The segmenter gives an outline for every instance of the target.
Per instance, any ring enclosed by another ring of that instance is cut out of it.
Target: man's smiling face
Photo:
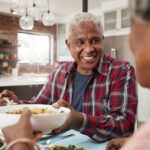
[[[100,35],[99,30],[98,32],[96,26],[94,23],[90,22],[83,22],[78,25],[73,27],[72,32],[72,33],[66,43],[71,54],[74,59],[78,65],[77,70],[82,74],[90,74],[92,71],[98,64],[102,56],[103,50],[103,35]]]

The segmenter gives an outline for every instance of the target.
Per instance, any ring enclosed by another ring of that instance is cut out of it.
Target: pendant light
[[[26,14],[20,18],[19,23],[20,27],[24,30],[32,30],[34,25],[34,22],[32,17],[28,15],[27,4],[27,0],[26,1]]]
[[[38,20],[40,20],[40,8],[38,8],[35,2],[35,0],[33,0],[32,8],[31,6],[30,9],[28,11],[29,16],[33,17],[33,19]]]
[[[83,0],[83,12],[88,12],[88,0]]]
[[[55,24],[55,17],[51,11],[50,13],[49,6],[49,0],[47,0],[48,2],[48,8],[47,12],[43,14],[42,19],[42,23],[46,26],[51,26]]]

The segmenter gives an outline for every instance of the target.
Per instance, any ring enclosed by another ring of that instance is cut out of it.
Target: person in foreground
[[[30,121],[31,113],[29,110],[25,110],[21,116],[21,117],[18,123],[14,125],[9,126],[2,129],[2,131],[5,137],[5,140],[8,145],[8,148],[11,144],[13,146],[9,147],[12,149],[10,150],[34,150],[34,145],[42,136],[42,132],[36,132],[34,131]]]
[[[150,88],[150,0],[144,0],[146,1],[138,0],[130,0],[129,3],[130,3],[131,17],[131,32],[129,38],[129,43],[132,51],[135,57],[137,73],[138,80],[139,82],[143,87]],[[149,150],[150,148],[150,121],[146,123],[138,129],[138,131],[133,134],[130,138],[126,138],[114,139],[107,144],[106,150],[120,150],[118,149],[125,150]]]
[[[66,35],[67,37],[66,44],[71,54],[75,61],[73,62],[68,62],[61,65],[52,71],[49,76],[48,81],[42,89],[36,98],[31,101],[25,101],[22,103],[30,103],[51,104],[55,107],[59,107],[64,106],[70,108],[71,112],[69,117],[65,124],[59,128],[53,131],[53,134],[57,134],[68,130],[73,129],[77,130],[95,140],[101,142],[108,140],[115,137],[122,137],[132,133],[134,129],[135,118],[137,106],[137,96],[135,86],[135,75],[134,68],[127,62],[112,58],[103,54],[103,50],[104,40],[103,31],[101,22],[98,17],[90,13],[79,13],[74,16],[66,26]],[[0,104],[3,105],[6,103],[3,97],[8,97],[18,104],[22,102],[18,100],[16,95],[12,92],[5,90],[0,95]]]

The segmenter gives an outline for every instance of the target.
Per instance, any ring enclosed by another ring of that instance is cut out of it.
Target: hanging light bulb
[[[51,26],[55,24],[55,17],[52,12],[49,11],[49,0],[48,1],[48,11],[47,12],[43,14],[42,19],[42,23],[46,26]]]
[[[20,27],[24,30],[32,30],[34,25],[34,22],[32,17],[28,15],[27,6],[27,0],[26,1],[26,15],[21,17],[19,21],[19,23]]]
[[[46,26],[51,26],[55,24],[55,19],[54,15],[50,12],[49,11],[43,15],[42,20],[43,24]]]
[[[31,8],[29,9],[28,14],[34,18],[32,19],[39,20],[41,15],[40,13],[40,10],[36,5],[34,0],[33,0],[33,4]]]
[[[31,16],[25,15],[26,16],[22,16],[19,21],[19,23],[20,27],[24,30],[32,30],[34,25],[34,22]]]

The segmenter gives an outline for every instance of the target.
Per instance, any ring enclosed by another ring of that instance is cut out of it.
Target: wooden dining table
[[[38,143],[41,148],[41,150],[46,150],[46,147],[51,147],[53,145],[62,145],[66,146],[70,145],[74,145],[78,147],[82,147],[88,150],[105,150],[107,142],[100,143],[93,140],[87,136],[80,133],[80,132],[73,130],[69,130],[69,131],[62,133],[56,136],[51,136],[51,135],[47,137],[43,137]],[[50,142],[51,141],[49,145],[43,146],[42,142],[43,143],[45,143],[45,141],[49,140],[50,138]],[[74,136],[71,136],[66,138],[62,138],[62,136],[69,135],[71,134],[74,134]]]

